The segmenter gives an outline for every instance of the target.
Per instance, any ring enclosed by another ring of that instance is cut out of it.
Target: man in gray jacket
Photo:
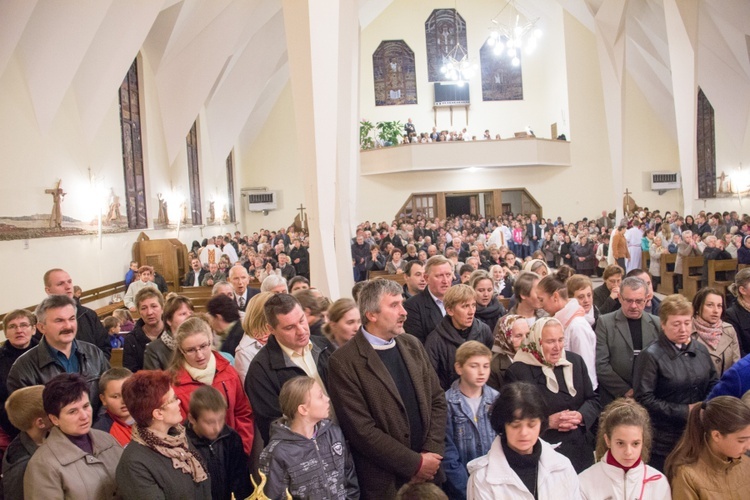
[[[597,343],[596,348],[596,370],[602,407],[618,397],[633,397],[633,381],[632,377],[635,360],[642,349],[657,339],[660,328],[659,317],[644,312],[648,293],[648,286],[641,278],[629,277],[621,282],[619,300],[622,307],[616,311],[602,316],[598,320],[596,330]]]
[[[8,376],[7,385],[9,394],[20,388],[35,385],[45,385],[49,380],[62,373],[78,373],[85,377],[89,385],[89,396],[93,409],[93,415],[97,414],[100,405],[98,383],[100,375],[111,367],[102,351],[92,344],[76,339],[77,329],[76,302],[66,295],[50,295],[39,304],[35,312],[38,329],[44,336],[38,345],[25,353],[14,363]]]

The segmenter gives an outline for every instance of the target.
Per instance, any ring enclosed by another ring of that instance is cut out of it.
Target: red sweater
[[[216,374],[211,385],[218,390],[225,398],[227,402],[226,424],[236,430],[242,439],[245,453],[250,454],[252,447],[254,435],[254,422],[253,413],[247,396],[244,391],[243,385],[236,371],[222,355],[214,351],[213,353],[216,359]],[[203,385],[191,377],[184,368],[176,373],[174,386],[175,394],[180,400],[180,407],[183,418],[187,419],[189,408],[190,397],[193,391]]]

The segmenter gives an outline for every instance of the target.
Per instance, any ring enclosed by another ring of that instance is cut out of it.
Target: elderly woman
[[[610,265],[604,270],[603,277],[604,283],[592,291],[593,295],[594,303],[602,314],[606,314],[615,311],[621,307],[619,299],[620,285],[624,276],[624,270],[618,265]]]
[[[387,263],[385,267],[385,271],[389,274],[401,274],[404,272],[405,268],[407,262],[402,258],[402,251],[399,247],[394,247],[391,252],[390,259]]]
[[[513,294],[512,282],[507,276],[508,269],[500,265],[492,265],[489,271],[493,281],[493,288],[495,295],[505,298],[510,298]]]
[[[226,424],[236,430],[242,439],[245,452],[249,455],[252,448],[254,429],[253,414],[239,375],[226,359],[220,354],[212,350],[212,332],[210,326],[200,318],[194,317],[184,322],[178,330],[175,339],[177,347],[169,367],[174,379],[174,390],[180,401],[180,409],[184,420],[188,416],[190,396],[193,391],[202,385],[209,385],[217,389],[227,399]]]
[[[741,354],[744,356],[750,353],[750,268],[743,268],[735,275],[735,282],[729,286],[728,290],[736,299],[735,303],[726,309],[725,318],[734,328],[737,334],[740,345]]]
[[[125,380],[122,390],[123,400],[135,422],[131,442],[124,451],[116,472],[117,483],[122,486],[120,493],[124,500],[163,499],[211,499],[211,487],[206,465],[202,462],[199,452],[189,443],[182,425],[183,417],[180,411],[180,401],[170,383],[170,374],[164,371],[142,371]]]
[[[528,498],[549,499],[581,499],[578,477],[569,459],[559,453],[539,436],[546,433],[548,408],[544,397],[536,386],[530,383],[516,382],[506,386],[492,406],[490,420],[493,429],[497,435],[492,444],[488,454],[472,461],[467,465],[470,475],[467,487],[467,499],[524,499]]]
[[[165,301],[163,316],[165,328],[161,335],[154,341],[149,343],[145,348],[143,364],[144,369],[155,370],[162,370],[166,369],[175,349],[174,334],[182,323],[194,314],[194,307],[191,300],[186,296],[172,295]]]
[[[322,328],[324,334],[331,342],[334,348],[339,348],[349,341],[358,331],[361,326],[361,316],[357,304],[354,300],[347,298],[342,298],[334,302],[327,311],[328,322]]]
[[[542,434],[545,441],[552,443],[561,443],[557,451],[569,458],[578,474],[593,464],[593,438],[590,434],[593,426],[601,410],[598,396],[594,391],[583,359],[575,353],[565,351],[563,325],[556,318],[543,318],[536,322],[514,358],[514,362],[507,370],[505,376],[506,382],[523,381],[536,385],[541,391],[548,408],[549,420],[549,429]]]
[[[492,348],[493,356],[490,366],[490,373],[487,384],[499,391],[504,384],[505,380],[505,373],[508,367],[513,363],[513,359],[522,343],[530,331],[530,327],[523,317],[519,315],[508,314],[498,322],[494,331],[494,343]]]
[[[244,334],[237,347],[234,354],[235,358],[235,362],[234,367],[237,372],[244,387],[244,381],[251,362],[255,356],[265,345],[271,332],[264,313],[264,304],[275,294],[271,292],[262,292],[252,297],[248,303],[245,316],[242,321],[242,325]]]
[[[576,274],[567,279],[565,282],[567,288],[568,296],[576,300],[584,311],[586,320],[594,331],[600,315],[598,308],[593,304],[593,284],[590,278],[586,276]]]
[[[86,379],[77,374],[61,374],[50,380],[44,388],[42,395],[44,409],[54,427],[43,444],[36,450],[28,463],[24,477],[24,494],[26,498],[43,499],[78,499],[118,498],[118,484],[115,480],[115,471],[123,451],[119,444],[110,434],[90,428],[93,421],[92,409],[89,399],[89,387]]]
[[[475,318],[476,302],[474,290],[469,285],[456,285],[448,289],[443,300],[446,313],[443,319],[427,337],[425,347],[429,358],[437,373],[440,384],[445,392],[458,377],[454,369],[456,349],[467,340],[477,340],[491,350],[493,343],[492,332],[485,323]]]
[[[666,253],[668,253],[668,251],[663,245],[662,237],[657,235],[654,239],[652,244],[649,248],[650,261],[649,264],[649,272],[652,276],[653,289],[657,289],[660,283],[660,269],[661,256]]]
[[[287,280],[282,275],[272,274],[265,277],[261,284],[260,288],[261,292],[284,293],[288,293]]]
[[[487,271],[481,270],[477,270],[472,273],[469,280],[469,284],[475,292],[476,304],[477,304],[475,316],[489,327],[490,331],[494,331],[499,318],[506,314],[505,308],[499,301],[494,293],[494,284],[492,279]]]
[[[693,306],[683,295],[669,295],[662,303],[659,314],[662,330],[657,340],[642,350],[636,359],[634,370],[634,397],[649,411],[654,429],[651,465],[663,471],[664,463],[685,429],[689,410],[694,405],[703,401],[717,381],[716,371],[709,352],[703,344],[691,341]]]
[[[738,264],[750,264],[750,234],[749,236],[745,236],[742,242],[742,245],[738,248],[737,253]]]
[[[596,254],[594,246],[589,240],[587,236],[581,236],[579,245],[572,249],[574,266],[577,273],[587,276],[594,275],[597,264]]]
[[[693,306],[694,312],[692,337],[707,348],[719,378],[735,363],[740,359],[740,349],[736,331],[732,325],[721,320],[724,307],[724,298],[718,291],[712,288],[701,288],[693,299]]]
[[[540,281],[537,287],[537,293],[543,308],[546,312],[560,321],[564,328],[565,340],[565,350],[574,352],[583,358],[594,390],[598,385],[595,364],[596,336],[591,326],[585,318],[585,312],[576,299],[568,297],[566,284],[553,276],[547,276]]]
[[[523,271],[536,273],[541,279],[550,274],[549,269],[544,261],[540,259],[534,259],[527,262],[523,265]]]

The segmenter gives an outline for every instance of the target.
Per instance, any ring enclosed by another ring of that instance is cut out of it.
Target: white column
[[[282,0],[300,159],[299,167],[305,186],[305,203],[308,208],[308,221],[310,232],[310,264],[312,284],[333,299],[349,295],[353,283],[350,246],[351,222],[354,191],[350,183],[356,182],[358,151],[351,150],[357,145],[357,87],[359,36],[359,27],[355,2],[344,0]]]
[[[595,15],[596,41],[602,82],[612,174],[613,189],[615,194],[616,208],[615,225],[623,218],[623,206],[622,199],[624,190],[623,181],[623,155],[624,103],[625,47],[625,15],[629,0],[606,0],[601,6]],[[601,207],[607,210],[611,207]]]
[[[676,124],[679,159],[682,182],[683,206],[682,215],[692,213],[697,179],[697,82],[696,71],[698,23],[698,14],[699,4],[698,0],[664,0],[664,7],[669,51]]]

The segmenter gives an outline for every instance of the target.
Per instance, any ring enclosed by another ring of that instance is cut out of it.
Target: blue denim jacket
[[[469,474],[466,467],[469,461],[487,454],[496,435],[490,425],[489,412],[491,406],[499,394],[496,390],[486,385],[483,389],[482,397],[476,422],[472,411],[459,388],[460,379],[454,381],[450,389],[446,391],[447,409],[447,421],[445,455],[442,462],[447,478],[446,488],[449,492],[449,497],[453,499],[465,499],[467,483]]]

